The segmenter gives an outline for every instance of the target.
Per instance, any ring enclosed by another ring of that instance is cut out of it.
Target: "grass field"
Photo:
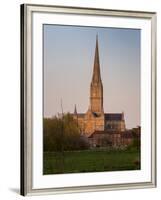
[[[139,150],[133,149],[129,150],[98,150],[78,151],[74,151],[61,153],[51,152],[45,152],[43,156],[43,170],[44,174],[49,174],[70,173],[92,172],[110,171],[131,170],[135,170],[140,169],[140,154]]]

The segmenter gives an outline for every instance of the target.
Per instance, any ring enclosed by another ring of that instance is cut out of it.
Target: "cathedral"
[[[126,128],[125,124],[124,113],[106,113],[104,112],[103,101],[103,86],[101,78],[100,64],[99,59],[99,52],[98,37],[97,35],[96,40],[95,53],[94,58],[93,73],[91,82],[90,86],[90,90],[89,107],[86,113],[78,113],[77,110],[76,105],[75,107],[73,115],[74,119],[78,121],[77,122],[81,130],[81,133],[89,138],[94,133],[99,133],[99,135],[107,133],[120,133],[118,134],[125,132]]]

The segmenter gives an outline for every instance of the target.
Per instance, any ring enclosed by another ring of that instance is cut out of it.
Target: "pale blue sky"
[[[128,29],[106,28],[86,27],[70,26],[48,25],[44,25],[44,117],[50,117],[61,112],[61,100],[62,98],[64,112],[73,112],[75,103],[77,106],[77,111],[83,113],[87,111],[89,104],[89,92],[92,75],[94,59],[94,55],[96,40],[96,34],[98,34],[101,77],[102,77],[104,97],[104,112],[122,112],[124,110],[127,128],[135,127],[140,124],[140,30]]]

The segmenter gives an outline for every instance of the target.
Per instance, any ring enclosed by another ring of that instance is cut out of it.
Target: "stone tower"
[[[96,41],[95,54],[94,61],[93,74],[91,83],[90,88],[90,107],[91,111],[97,115],[100,115],[103,111],[103,89],[101,77],[100,70],[99,56],[98,41],[98,36],[96,36]]]
[[[86,114],[84,119],[85,125],[85,132],[87,136],[97,130],[102,131],[104,130],[104,126],[105,124],[104,120],[103,101],[103,88],[102,83],[100,70],[99,55],[98,40],[98,36],[96,36],[96,45],[95,49],[94,62],[92,79],[90,87],[90,105],[88,110]]]

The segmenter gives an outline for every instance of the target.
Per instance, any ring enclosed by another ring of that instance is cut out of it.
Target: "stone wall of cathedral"
[[[88,111],[85,116],[84,118],[85,130],[85,134],[88,136],[94,132],[95,130],[104,131],[105,124],[104,121],[104,114],[102,114],[99,116],[95,117],[92,112]]]
[[[122,132],[125,131],[125,121],[123,120],[114,120],[108,121],[109,120],[105,121],[105,130],[108,131],[118,131]]]
[[[124,132],[126,130],[125,125],[125,121],[123,120],[105,120],[104,114],[100,114],[100,116],[94,116],[92,112],[88,111],[84,116],[79,117],[79,113],[78,115],[74,115],[74,119],[77,120],[78,125],[81,133],[86,135],[87,137],[91,135],[94,131],[99,131],[116,132]]]

